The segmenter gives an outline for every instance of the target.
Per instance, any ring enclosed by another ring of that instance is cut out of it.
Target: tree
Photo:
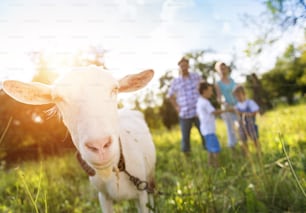
[[[159,105],[155,102],[157,102],[156,94],[154,94],[153,90],[148,89],[144,91],[143,91],[142,95],[136,95],[135,97],[134,104],[135,108],[143,113],[146,121],[147,122],[149,127],[154,129],[158,129],[160,128],[162,124],[160,119],[158,119],[159,117]]]
[[[206,79],[210,78],[214,81],[212,82],[215,83],[215,78],[214,74],[215,70],[214,71],[214,66],[216,62],[215,60],[209,62],[205,62],[204,64],[204,59],[206,54],[209,53],[214,52],[211,50],[195,50],[197,51],[189,52],[186,55],[186,56],[191,62],[192,65],[191,68],[194,71],[201,73],[203,79],[208,80]]]
[[[51,66],[45,56],[44,52],[31,52],[30,55],[31,59],[35,66],[36,72],[32,79],[33,82],[38,82],[48,84],[52,84],[58,76],[58,73],[54,72],[54,70],[51,70]]]
[[[162,122],[167,129],[171,129],[174,125],[178,124],[178,115],[176,111],[172,105],[170,101],[167,97],[168,90],[173,79],[173,77],[172,70],[167,70],[164,75],[162,75],[159,79],[159,84],[160,96],[162,100],[162,104],[159,108],[159,115],[161,116],[162,120]]]
[[[306,6],[304,0],[266,0],[262,2],[265,6],[266,10],[257,16],[253,16],[245,15],[243,20],[247,27],[251,28],[254,32],[255,38],[248,42],[247,47],[244,52],[245,52],[246,56],[250,58],[253,63],[250,67],[250,71],[254,72],[256,73],[261,63],[260,56],[267,54],[279,45],[280,42],[283,42],[282,38],[293,36],[294,30],[300,29],[300,32],[304,31],[306,24]]]
[[[16,101],[1,91],[0,99],[1,103],[0,112],[1,119],[0,126],[1,132],[3,139],[1,143],[0,159],[3,159],[10,163],[27,159],[38,159],[43,156],[58,154],[67,151],[67,148],[73,148],[71,141],[66,136],[66,129],[56,116],[51,117],[44,112],[52,107],[52,105],[34,106],[23,104]],[[11,121],[9,126],[6,132],[4,132],[5,127],[9,124],[9,121]]]
[[[305,44],[297,49],[294,45],[289,45],[283,56],[278,58],[275,67],[271,70],[262,76],[262,82],[264,87],[270,94],[272,99],[276,99],[281,97],[285,97],[288,103],[291,104],[294,102],[294,97],[297,93],[301,93],[301,97],[305,95],[306,89],[306,54]]]
[[[245,83],[247,91],[249,91],[249,97],[251,97],[260,107],[260,113],[262,114],[268,110],[272,108],[272,104],[270,100],[270,96],[266,89],[262,86],[262,84],[260,80],[257,76],[256,73],[251,73],[253,74],[247,75],[247,80]]]
[[[304,0],[267,0],[264,2],[267,8],[271,15],[272,19],[282,30],[286,30],[291,27],[294,26],[300,25],[301,27],[305,27],[306,13],[306,5]]]
[[[79,50],[75,55],[73,61],[74,61],[73,64],[75,66],[85,66],[92,65],[101,66],[104,68],[106,68],[106,66],[104,62],[105,55],[107,52],[106,50],[100,47],[96,46],[89,46],[87,49],[83,50]]]

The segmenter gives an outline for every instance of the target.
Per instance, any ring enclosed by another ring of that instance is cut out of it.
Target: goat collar
[[[118,168],[120,172],[125,171],[125,166],[126,168],[125,163],[125,161],[122,149],[122,145],[120,137],[119,138],[119,142],[120,156],[119,161],[117,167]]]
[[[77,150],[76,157],[84,171],[90,176],[95,176],[96,172],[81,156],[81,155]],[[122,149],[122,145],[120,137],[119,138],[119,142],[120,156],[119,161],[117,165],[117,167],[120,172],[125,171],[125,161]]]
[[[154,184],[148,182],[144,180],[140,180],[140,179],[130,174],[126,169],[125,161],[122,148],[122,144],[119,136],[119,145],[120,155],[119,160],[117,165],[117,169],[121,172],[123,172],[128,176],[130,181],[135,185],[138,190],[142,191],[146,190],[149,193],[154,193]],[[88,165],[86,161],[82,159],[80,154],[81,153],[77,152],[77,158],[81,166],[86,173],[90,176],[95,176],[96,172],[93,168]],[[117,170],[112,170],[115,171]]]

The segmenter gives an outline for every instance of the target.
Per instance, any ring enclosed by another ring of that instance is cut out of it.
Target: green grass
[[[263,153],[261,160],[256,155],[252,145],[250,143],[251,153],[250,158],[246,158],[242,155],[239,146],[234,153],[226,147],[226,136],[224,123],[217,119],[217,134],[223,147],[220,156],[220,167],[216,169],[207,167],[207,153],[202,148],[198,132],[193,128],[192,133],[192,154],[188,157],[183,156],[180,150],[180,133],[178,127],[171,131],[161,130],[152,131],[157,150],[157,164],[156,175],[157,189],[161,194],[155,196],[155,212],[250,212],[305,212],[306,208],[305,196],[306,182],[306,109],[306,105],[302,104],[294,107],[280,107],[273,111],[267,113],[257,119],[258,122]],[[5,169],[0,166],[0,212],[11,213],[37,212],[56,213],[60,212],[79,213],[83,212],[94,213],[100,211],[96,190],[90,185],[87,177],[78,164],[73,153],[60,157],[53,157],[37,162],[25,162],[13,168]],[[116,204],[115,212],[136,212],[134,204],[128,201]]]

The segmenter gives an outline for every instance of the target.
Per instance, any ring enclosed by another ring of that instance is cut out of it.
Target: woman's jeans
[[[180,116],[179,121],[182,135],[181,148],[182,152],[189,152],[191,151],[190,140],[190,134],[192,126],[194,123],[197,128],[201,137],[203,148],[206,149],[205,144],[205,140],[200,131],[200,123],[198,118],[197,117],[189,118],[181,118]]]
[[[224,112],[226,113],[222,113],[221,116],[224,121],[226,125],[228,141],[228,146],[230,147],[234,147],[237,142],[237,139],[234,124],[235,126],[235,121],[237,121],[237,115],[234,113],[228,112]]]

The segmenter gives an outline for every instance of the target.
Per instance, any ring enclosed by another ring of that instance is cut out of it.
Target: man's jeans
[[[197,128],[201,137],[203,148],[206,149],[205,144],[205,140],[200,131],[200,123],[198,118],[197,117],[189,118],[181,118],[180,116],[179,121],[182,135],[181,148],[182,152],[189,152],[191,151],[190,142],[190,134],[192,126],[194,123]]]

